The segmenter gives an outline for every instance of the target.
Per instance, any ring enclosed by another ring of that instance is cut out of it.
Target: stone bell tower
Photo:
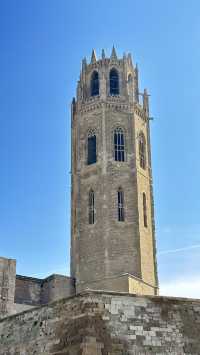
[[[90,64],[83,58],[80,77],[77,88],[77,96],[72,103],[72,189],[71,212],[72,216],[71,235],[71,275],[76,281],[76,291],[79,292],[87,288],[103,290],[120,291],[143,294],[158,294],[158,289],[154,219],[154,209],[152,185],[151,158],[148,93],[144,89],[142,105],[139,101],[138,68],[133,64],[130,53],[118,59],[114,46],[111,57],[107,58],[103,50],[101,59],[97,59],[93,50]]]

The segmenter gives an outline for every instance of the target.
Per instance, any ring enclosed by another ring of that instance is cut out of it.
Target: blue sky
[[[70,205],[70,102],[74,95],[82,57],[90,58],[92,47],[96,48],[97,56],[104,47],[108,56],[114,43],[120,56],[125,52],[131,52],[135,61],[139,64],[141,89],[147,87],[151,94],[151,115],[155,117],[151,125],[155,204],[159,275],[162,292],[200,297],[200,217],[200,195],[199,191],[200,171],[199,159],[200,155],[199,133],[200,129],[200,3],[196,0],[169,0],[165,2],[157,0],[92,1],[40,0],[1,0],[0,7],[0,161],[0,255],[17,259],[17,273],[42,277],[54,272],[61,273],[69,273]]]

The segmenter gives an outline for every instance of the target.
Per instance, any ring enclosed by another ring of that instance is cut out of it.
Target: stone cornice
[[[124,97],[120,96],[114,96],[108,95],[105,101],[100,98],[100,96],[97,96],[91,97],[80,104],[79,108],[79,112],[81,113],[85,113],[93,111],[99,109],[101,109],[104,104],[106,108],[107,108],[111,109],[115,111],[123,111],[132,113],[134,112],[145,122],[147,122],[147,117],[144,111],[142,106],[140,104],[136,103],[133,104],[128,102]]]
[[[105,105],[105,107],[113,110],[114,111],[133,112],[133,104],[127,103],[127,101],[126,99],[119,96],[108,96],[106,100],[101,100],[99,96],[94,97],[96,98],[91,98],[84,102],[85,103],[80,104],[80,107],[79,112],[82,113],[90,112],[95,110],[100,109]]]
[[[93,63],[88,64],[86,67],[86,71],[90,72],[92,69],[96,69],[100,68],[104,66],[122,66],[123,64],[123,59],[116,59],[104,58],[106,59],[101,59]]]

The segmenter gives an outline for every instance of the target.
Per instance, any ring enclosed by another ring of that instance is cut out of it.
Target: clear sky
[[[55,0],[1,0],[0,5],[0,255],[17,259],[17,273],[26,275],[43,277],[53,273],[69,273],[70,217],[70,104],[75,92],[82,57],[90,58],[92,47],[96,48],[97,56],[103,47],[109,56],[114,43],[119,57],[125,52],[132,52],[134,61],[139,63],[141,89],[147,87],[151,94],[151,115],[155,117],[151,125],[153,168],[159,277],[162,293],[200,297],[200,143],[199,139],[200,119],[200,2],[196,0],[142,0],[79,1]]]

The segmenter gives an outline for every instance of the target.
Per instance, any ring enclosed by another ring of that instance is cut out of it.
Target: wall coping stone
[[[19,313],[15,314],[9,315],[1,319],[0,318],[0,323],[4,322],[6,319],[11,320],[18,317],[28,313],[34,312],[36,310],[49,307],[53,307],[55,305],[60,303],[67,302],[73,299],[88,297],[101,295],[109,298],[110,297],[124,297],[146,299],[156,303],[167,303],[165,302],[176,303],[174,302],[185,303],[198,302],[200,305],[200,299],[186,298],[183,297],[165,296],[143,295],[133,294],[125,292],[106,291],[102,290],[95,290],[90,289],[83,291],[75,295],[60,299],[49,303],[44,305],[33,307],[31,309],[25,310]]]

